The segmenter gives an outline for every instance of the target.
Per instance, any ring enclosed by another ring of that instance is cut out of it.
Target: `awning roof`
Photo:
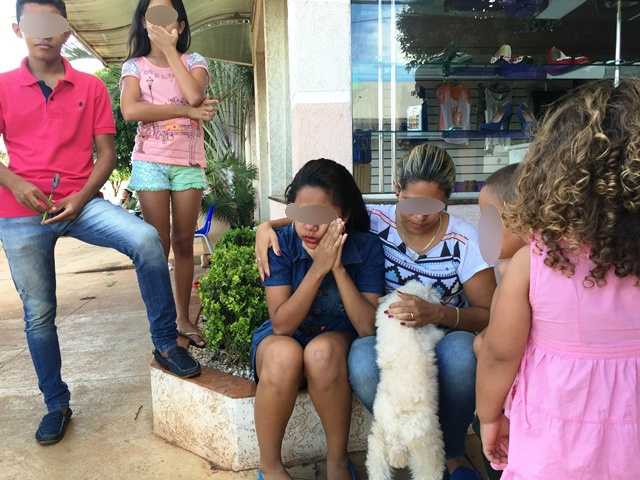
[[[252,12],[254,0],[184,0],[190,24],[192,35],[191,51],[196,51],[207,58],[248,65],[252,65],[251,36]],[[126,55],[129,28],[138,0],[67,0],[66,4],[69,22],[77,38],[95,56],[105,64],[115,63],[123,61]]]

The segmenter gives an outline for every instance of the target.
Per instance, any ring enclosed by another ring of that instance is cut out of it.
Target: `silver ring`
[[[256,258],[256,263],[260,262],[260,258]]]
[[[414,320],[414,316],[413,312],[410,312],[412,321]]]

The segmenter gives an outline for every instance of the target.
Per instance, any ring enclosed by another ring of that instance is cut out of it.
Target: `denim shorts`
[[[292,337],[295,340],[304,348],[315,338],[323,333],[331,331],[343,332],[351,334],[353,340],[358,337],[357,332],[351,323],[347,320],[345,323],[344,321],[331,323],[324,328],[315,328],[307,327],[303,325],[295,331]],[[256,355],[259,344],[267,337],[274,334],[274,331],[270,320],[267,320],[257,329],[252,338],[251,347],[251,354],[250,359],[254,375],[254,381],[258,384],[258,378],[256,364]]]
[[[132,175],[127,188],[138,191],[184,191],[192,188],[199,189],[205,189],[207,185],[204,169],[198,167],[173,165],[141,161],[133,161]]]

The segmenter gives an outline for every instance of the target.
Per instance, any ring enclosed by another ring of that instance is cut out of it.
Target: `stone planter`
[[[255,386],[253,382],[204,367],[201,375],[192,379],[182,379],[165,370],[153,361],[151,368],[151,378],[154,433],[168,441],[208,460],[219,468],[237,471],[259,468],[259,452],[253,420]],[[324,431],[307,392],[302,390],[299,395],[286,431],[282,449],[283,461],[288,465],[306,464],[325,459],[327,451]],[[367,438],[371,424],[371,416],[361,404],[354,398],[349,447],[350,452],[366,450]]]

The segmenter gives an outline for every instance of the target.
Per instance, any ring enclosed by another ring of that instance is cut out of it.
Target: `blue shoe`
[[[260,470],[258,470],[258,480],[264,480],[264,479]]]
[[[352,480],[357,480],[355,473],[355,471],[353,463],[350,460],[349,462],[349,466],[352,478]]]
[[[50,445],[57,443],[64,437],[65,431],[72,414],[71,408],[67,408],[67,411],[64,415],[61,410],[52,411],[46,414],[43,418],[35,435],[35,437],[38,443],[43,446]]]
[[[530,136],[532,132],[532,129],[537,123],[535,118],[528,108],[527,103],[520,105],[517,111],[517,115],[519,119],[523,132]]]
[[[513,113],[513,108],[511,102],[508,101],[504,106],[504,110],[497,113],[492,122],[484,123],[479,126],[480,130],[499,131],[503,129],[506,131],[510,131],[510,126],[511,120]]]
[[[169,370],[173,373],[183,378],[189,378],[199,375],[201,371],[201,367],[198,361],[193,358],[182,346],[175,346],[167,351],[168,355],[169,356],[165,357],[155,349],[153,353],[155,360],[161,365]]]

